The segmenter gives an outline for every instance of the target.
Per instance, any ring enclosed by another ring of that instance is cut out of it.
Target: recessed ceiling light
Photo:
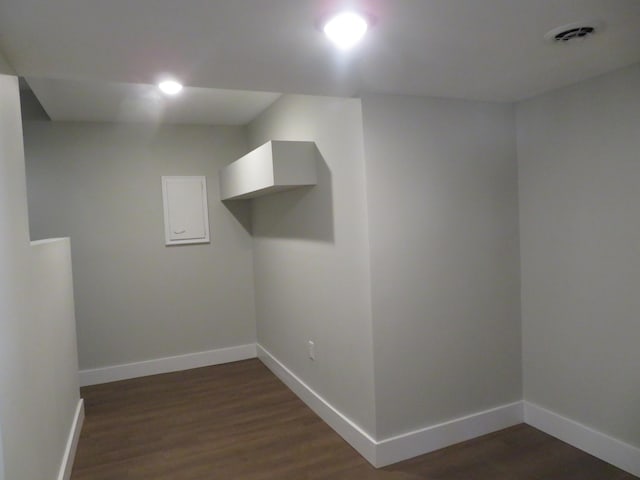
[[[158,88],[164,93],[170,95],[174,95],[179,93],[183,88],[182,84],[174,80],[166,80],[158,83]]]
[[[323,30],[325,34],[336,46],[342,50],[348,50],[357,44],[365,35],[370,24],[364,16],[354,12],[342,12],[330,18],[324,25]]]

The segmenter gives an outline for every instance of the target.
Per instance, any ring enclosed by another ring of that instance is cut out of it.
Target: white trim
[[[333,406],[305,383],[263,347],[257,344],[258,358],[317,414],[368,461],[374,466],[378,468],[426,453],[523,422],[523,405],[521,401],[498,407],[411,432],[378,441]]]
[[[437,450],[445,447],[522,423],[523,419],[523,409],[522,400],[476,413],[379,441],[377,451],[377,467],[384,466]]]
[[[339,411],[317,393],[263,347],[258,344],[257,348],[258,358],[306,404],[323,420],[368,461],[375,466],[376,462],[376,450],[377,442],[368,433]]]
[[[83,399],[79,399],[76,410],[67,441],[66,447],[63,456],[58,476],[58,480],[69,480],[71,476],[74,461],[78,443],[85,415]]]
[[[249,359],[256,357],[256,344],[243,345],[157,359],[80,371],[79,378],[80,386],[85,386],[111,382],[120,380],[191,369]]]
[[[640,449],[610,436],[539,406],[530,402],[524,402],[524,418],[526,423],[573,446],[628,472],[640,477]]]
[[[257,357],[317,414],[368,461],[376,467],[381,467],[420,455],[524,422],[634,475],[640,476],[640,449],[529,402],[518,401],[378,441],[332,405],[305,383],[261,345],[248,344],[238,346],[109,367],[80,371],[80,384],[83,386],[231,362]],[[63,460],[58,480],[68,480],[84,415],[83,404],[80,400]]]

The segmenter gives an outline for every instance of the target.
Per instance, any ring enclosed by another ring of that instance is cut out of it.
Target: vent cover
[[[601,29],[601,24],[598,22],[586,22],[584,23],[576,23],[562,26],[549,31],[544,37],[545,39],[554,43],[564,43],[585,38],[594,34]]]

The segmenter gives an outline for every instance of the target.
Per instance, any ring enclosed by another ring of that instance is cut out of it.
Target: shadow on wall
[[[251,200],[223,200],[222,203],[227,209],[236,219],[243,228],[251,235],[252,231],[251,220]]]
[[[305,186],[286,191],[266,195],[249,200],[223,202],[227,208],[249,233],[255,237],[270,238],[303,239],[334,243],[334,228],[332,174],[320,151],[316,147],[317,184],[313,186]],[[246,205],[251,201],[251,209]]]

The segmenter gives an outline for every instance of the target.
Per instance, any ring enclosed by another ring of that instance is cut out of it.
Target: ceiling
[[[194,121],[204,115],[196,109],[206,94],[198,89],[227,89],[327,95],[356,96],[366,92],[375,92],[461,98],[489,101],[516,101],[640,61],[640,0],[179,0],[0,0],[0,49],[18,74],[29,78],[38,97],[53,119],[77,116],[123,115],[120,109],[113,108],[114,98],[130,98],[149,89],[134,84],[153,85],[162,73],[172,73],[194,88],[193,100],[185,101],[185,112],[193,111]],[[335,50],[316,27],[319,19],[345,3],[358,6],[376,17],[376,23],[360,46],[346,53]],[[543,39],[547,31],[565,24],[593,20],[600,21],[604,28],[590,39],[558,45]],[[32,79],[55,79],[38,85]],[[189,120],[188,113],[175,116]],[[63,80],[76,82],[65,86]]]
[[[245,125],[257,116],[277,99],[281,95],[276,93],[190,87],[184,88],[180,95],[172,96],[163,95],[155,85],[79,80],[68,80],[26,77],[27,82],[50,118],[57,121],[138,122],[179,124],[230,125]]]

